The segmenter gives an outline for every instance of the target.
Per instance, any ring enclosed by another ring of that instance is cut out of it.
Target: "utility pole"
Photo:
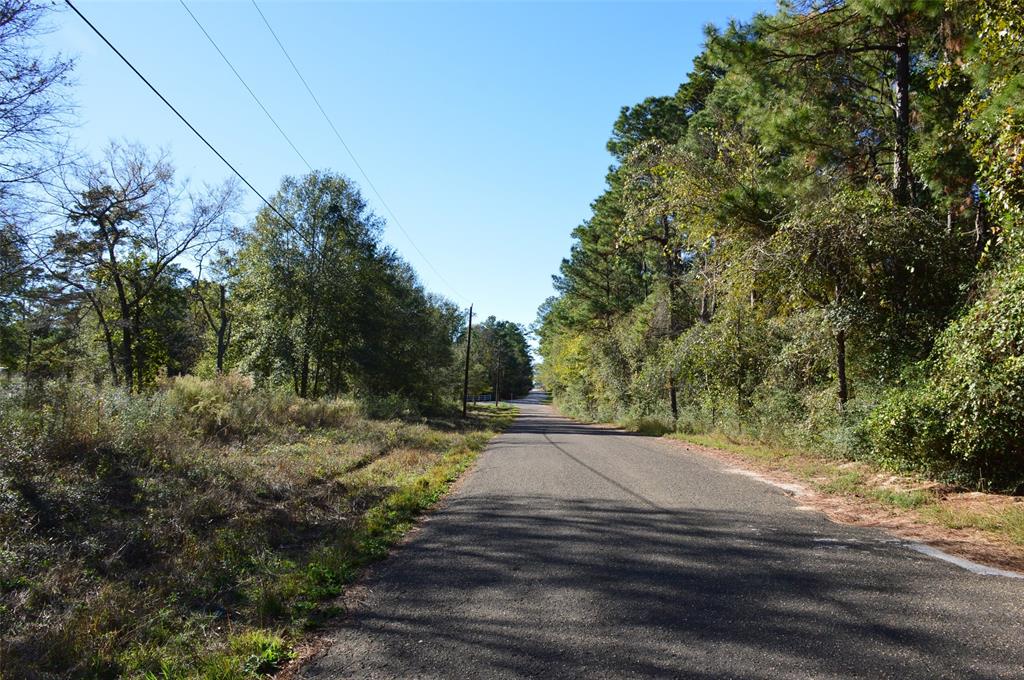
[[[470,364],[470,353],[471,341],[472,325],[473,305],[471,304],[468,317],[467,343],[465,363],[464,384],[462,417],[467,418],[468,387]]]

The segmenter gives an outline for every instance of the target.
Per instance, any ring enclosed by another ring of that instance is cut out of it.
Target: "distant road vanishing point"
[[[911,550],[899,540],[876,530],[834,524],[818,513],[804,510],[781,490],[729,471],[718,461],[653,439],[562,419],[535,393],[518,404],[522,413],[511,428],[492,442],[460,490],[369,578],[367,599],[333,632],[330,647],[299,672],[304,678],[1024,678],[1024,579],[980,575]]]

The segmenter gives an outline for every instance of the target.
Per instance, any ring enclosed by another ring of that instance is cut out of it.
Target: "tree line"
[[[269,388],[290,390],[304,398],[351,394],[369,399],[394,398],[422,408],[452,404],[461,392],[465,313],[449,300],[425,290],[410,265],[380,239],[385,222],[371,211],[354,181],[326,170],[284,179],[268,204],[249,221],[240,214],[241,191],[234,182],[202,187],[179,177],[169,156],[134,143],[112,142],[97,160],[69,151],[68,132],[75,119],[67,103],[73,62],[39,53],[35,40],[46,27],[47,6],[28,0],[0,0],[0,66],[7,86],[0,94],[0,362],[9,381],[16,374],[29,386],[56,380],[84,379],[134,392],[152,390],[164,376],[242,372]],[[523,328],[491,319],[473,334],[474,386],[480,391],[500,390],[506,397],[528,392],[533,376]]]
[[[607,146],[615,161],[589,218],[573,231],[574,243],[555,280],[557,294],[539,309],[541,376],[564,409],[598,420],[659,418],[672,428],[696,431],[721,429],[878,460],[978,485],[1020,490],[1024,484],[1024,255],[1020,235],[1024,217],[1024,89],[1024,26],[1015,0],[800,0],[721,28],[707,27],[705,47],[676,93],[622,108]]]

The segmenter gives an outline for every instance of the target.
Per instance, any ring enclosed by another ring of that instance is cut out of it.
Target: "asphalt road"
[[[302,669],[305,678],[915,678],[1024,678],[1024,579],[979,575],[919,553],[880,531],[839,525],[805,509],[779,489],[732,472],[716,460],[647,438],[579,424],[556,416],[549,407],[529,402],[513,426],[491,444],[460,491],[373,574],[364,604],[335,631],[328,652]]]

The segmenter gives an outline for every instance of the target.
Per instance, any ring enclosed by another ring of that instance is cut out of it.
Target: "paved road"
[[[490,446],[460,492],[376,572],[365,605],[337,631],[329,652],[303,669],[306,678],[900,678],[1024,678],[1024,580],[978,575],[911,550],[879,531],[833,524],[820,514],[804,511],[781,490],[728,471],[720,462],[654,440],[580,424],[555,416],[549,407],[527,402],[515,424]]]

